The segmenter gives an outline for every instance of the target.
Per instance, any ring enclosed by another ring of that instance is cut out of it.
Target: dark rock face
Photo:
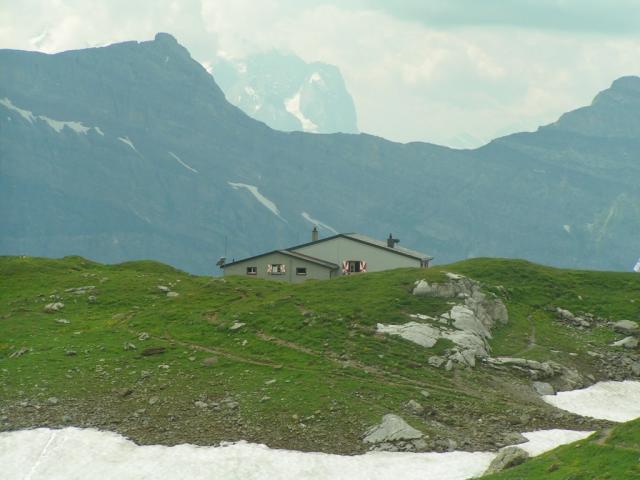
[[[57,256],[76,254],[107,262],[144,258],[156,259],[196,273],[213,273],[218,257],[236,258],[306,241],[313,222],[320,221],[338,231],[355,231],[381,238],[392,232],[402,238],[403,244],[435,256],[440,263],[471,256],[521,257],[548,264],[627,270],[639,254],[635,240],[640,236],[640,198],[637,154],[640,144],[640,78],[625,77],[597,96],[592,106],[568,113],[557,122],[535,132],[504,137],[476,150],[460,151],[423,143],[398,144],[368,135],[287,133],[274,131],[229,104],[211,76],[169,34],[158,34],[152,42],[131,42],[53,55],[0,49],[0,253]],[[321,236],[332,232],[320,225]]]

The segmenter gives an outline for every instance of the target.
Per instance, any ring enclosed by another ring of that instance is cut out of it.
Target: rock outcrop
[[[593,318],[592,316],[584,316],[576,315],[569,310],[558,307],[557,306],[556,311],[559,320],[563,322],[567,323],[573,326],[579,327],[588,328],[592,326]]]
[[[639,342],[637,337],[632,336],[628,336],[621,340],[612,343],[612,346],[617,347],[622,347],[630,349],[634,349],[638,347]]]
[[[562,391],[571,390],[588,386],[593,382],[586,379],[576,370],[564,366],[556,362],[552,361],[538,362],[538,361],[521,358],[509,357],[486,358],[486,364],[496,367],[506,367],[523,372],[529,375],[531,379],[535,381],[547,379],[553,379],[556,389]],[[541,384],[533,385],[537,392],[542,388]]]
[[[536,392],[540,395],[542,396],[547,395],[555,395],[555,391],[554,387],[550,384],[546,382],[533,381],[533,387]]]
[[[518,447],[510,446],[501,450],[491,463],[485,472],[485,475],[493,474],[518,465],[529,459],[529,453]]]
[[[613,329],[618,332],[629,335],[640,335],[640,326],[636,322],[628,320],[622,320],[616,322],[612,324]]]
[[[363,439],[365,443],[372,444],[372,450],[396,451],[411,451],[422,450],[427,446],[423,439],[423,433],[412,427],[399,416],[394,414],[388,414],[383,416],[382,421],[379,425],[374,426],[365,432]]]
[[[51,313],[56,312],[64,308],[64,303],[60,302],[55,302],[47,304],[44,307],[44,311],[47,313]]]
[[[366,443],[375,443],[392,442],[406,440],[415,440],[423,437],[423,433],[407,424],[400,416],[393,414],[388,414],[383,416],[381,424],[371,427],[365,434],[363,441]]]
[[[457,274],[447,273],[448,282],[443,284],[435,283],[430,284],[425,280],[417,281],[413,290],[413,295],[455,299],[463,303],[456,304],[447,312],[436,318],[420,314],[409,315],[414,321],[399,325],[377,324],[377,332],[399,336],[427,348],[433,347],[439,339],[448,339],[456,346],[448,352],[445,357],[434,356],[429,359],[429,364],[436,367],[444,366],[449,370],[456,365],[471,367],[475,366],[477,358],[485,358],[489,356],[490,349],[491,329],[497,323],[508,323],[508,312],[503,302],[494,295],[483,292],[478,282]]]

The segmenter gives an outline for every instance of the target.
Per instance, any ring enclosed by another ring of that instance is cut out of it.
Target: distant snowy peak
[[[315,133],[358,133],[357,120],[354,103],[337,66],[320,63],[307,63],[295,55],[271,52],[240,59],[230,59],[225,56],[219,56],[214,62],[204,62],[205,67],[213,76],[226,95],[228,101],[240,108],[250,116],[265,123],[275,129],[286,131],[301,131]]]
[[[285,100],[284,103],[285,109],[291,114],[300,122],[303,131],[308,132],[314,133],[318,133],[318,126],[304,115],[301,110],[300,107],[301,90],[298,90],[295,95],[290,98]]]

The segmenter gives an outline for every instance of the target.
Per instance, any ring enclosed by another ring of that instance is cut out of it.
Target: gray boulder
[[[617,347],[622,347],[630,349],[634,349],[634,348],[638,347],[639,342],[637,338],[632,336],[629,336],[613,343],[612,346]]]
[[[418,402],[417,401],[412,399],[407,402],[406,407],[412,414],[417,415],[421,415],[423,414],[425,410],[423,406]]]
[[[586,327],[590,327],[591,323],[583,317],[573,314],[571,311],[557,307],[556,310],[559,319],[565,322],[575,326]]]
[[[550,384],[546,382],[542,382],[536,381],[534,382],[533,383],[533,387],[536,392],[540,395],[542,396],[547,395],[555,395],[555,391],[554,387]]]
[[[441,335],[440,329],[429,325],[415,322],[409,322],[402,325],[391,325],[377,324],[377,332],[393,335],[397,335],[407,340],[427,348],[430,348],[434,346]]]
[[[47,313],[51,313],[56,312],[64,308],[64,303],[60,302],[53,302],[55,303],[50,303],[45,305],[43,310]]]
[[[510,446],[500,450],[485,472],[485,475],[496,473],[521,464],[529,458],[529,453],[518,447]]]
[[[374,444],[388,442],[402,441],[419,439],[423,437],[423,433],[407,424],[400,416],[393,414],[388,414],[383,416],[381,424],[372,427],[366,431],[363,440],[366,443],[370,443]]]
[[[621,333],[626,334],[640,334],[640,328],[636,322],[628,320],[622,320],[616,322],[612,325],[614,330]]]

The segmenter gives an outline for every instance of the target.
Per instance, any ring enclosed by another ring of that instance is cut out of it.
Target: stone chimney
[[[319,233],[317,228],[315,225],[312,231],[312,242],[318,241],[319,237]]]
[[[399,243],[400,241],[399,239],[395,239],[392,234],[389,234],[389,236],[387,240],[387,246],[390,248],[395,248],[395,244]]]

